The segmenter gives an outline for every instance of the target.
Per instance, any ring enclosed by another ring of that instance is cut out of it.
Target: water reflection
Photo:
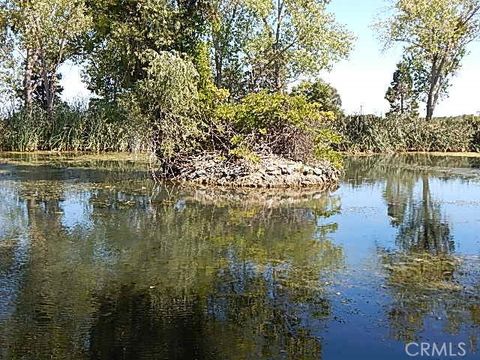
[[[467,343],[470,355],[478,350],[478,333],[480,296],[478,278],[478,268],[479,262],[477,257],[459,257],[455,252],[455,239],[448,219],[439,201],[431,194],[431,179],[445,178],[445,167],[453,167],[458,170],[447,178],[471,179],[479,175],[469,170],[478,166],[478,160],[420,156],[397,156],[390,158],[375,158],[367,160],[379,163],[368,171],[362,167],[363,174],[357,174],[352,178],[370,181],[382,179],[384,186],[383,196],[387,206],[387,214],[393,227],[397,228],[395,249],[379,246],[378,253],[385,270],[387,288],[392,297],[386,316],[390,325],[390,336],[405,343],[419,340],[423,334],[441,326],[443,336],[463,334],[462,340]]]
[[[14,309],[0,325],[3,358],[50,358],[141,359],[244,358],[247,353],[253,358],[320,358],[321,340],[310,332],[331,316],[331,307],[321,279],[343,266],[343,251],[327,238],[336,226],[326,219],[339,211],[338,199],[324,195],[314,200],[315,207],[296,205],[281,206],[258,204],[223,206],[194,202],[177,190],[152,189],[148,182],[139,181],[115,183],[109,181],[83,186],[56,180],[28,181],[28,173],[22,172],[25,180],[1,184],[19,200],[9,201],[2,210],[2,214],[9,214],[13,226],[11,244],[2,256],[9,260],[3,264],[2,278],[14,268],[20,269],[14,275],[16,299],[2,299]],[[22,260],[14,255],[23,236],[27,238],[27,257]],[[1,236],[2,250],[8,239]],[[80,220],[71,221],[79,212]]]
[[[476,210],[464,215],[472,232],[464,232],[439,190],[439,184],[454,184],[454,196],[480,194],[480,187],[474,184],[478,163],[467,158],[396,156],[347,159],[346,178],[339,191],[329,194],[312,191],[279,192],[253,190],[230,191],[154,184],[148,178],[148,172],[131,162],[96,162],[94,167],[74,158],[63,159],[52,167],[46,158],[11,159],[0,167],[0,274],[0,359],[334,359],[332,347],[344,348],[347,356],[354,358],[365,348],[372,353],[369,359],[404,358],[401,344],[415,339],[464,340],[476,350],[480,324],[480,247],[475,245],[475,224],[480,223]],[[358,216],[355,205],[364,199],[374,202],[377,197],[380,204],[361,203],[362,209],[379,209],[378,216]]]

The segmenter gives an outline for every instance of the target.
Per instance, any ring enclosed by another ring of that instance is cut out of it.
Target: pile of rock
[[[323,162],[307,165],[301,162],[288,160],[274,155],[260,157],[259,161],[254,163],[244,160],[228,160],[215,154],[206,154],[188,158],[189,159],[178,165],[178,176],[174,179],[201,184],[234,187],[258,187],[262,188],[279,187],[297,187],[324,186],[338,183],[340,172],[328,162]]]

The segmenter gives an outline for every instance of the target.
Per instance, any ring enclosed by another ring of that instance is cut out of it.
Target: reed
[[[146,125],[132,123],[117,110],[99,103],[87,109],[82,103],[67,105],[63,104],[56,109],[53,118],[49,119],[46,113],[41,109],[36,108],[29,114],[22,110],[10,114],[0,121],[0,150],[7,151],[34,151],[43,150],[66,151],[84,151],[99,152],[116,151],[123,152],[127,151],[140,152],[150,150],[150,133]]]
[[[336,125],[337,129],[343,136],[343,140],[339,146],[339,150],[351,152],[393,152],[416,151],[461,152],[468,151],[480,151],[480,116],[469,116],[434,118],[430,121],[416,117],[389,116],[384,118],[371,115],[358,115],[356,116],[349,116],[339,120]]]

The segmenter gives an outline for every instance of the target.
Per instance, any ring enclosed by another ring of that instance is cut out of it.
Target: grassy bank
[[[307,103],[303,97],[262,94],[250,95],[238,104],[225,104],[210,112],[209,117],[202,120],[194,139],[188,139],[190,148],[183,146],[184,139],[166,138],[182,157],[214,150],[222,158],[231,160],[236,158],[255,162],[261,152],[272,153],[292,160],[311,161],[315,159],[327,159],[340,166],[339,159],[335,151],[346,153],[426,152],[431,154],[448,152],[454,155],[464,155],[469,152],[477,155],[480,150],[480,116],[468,116],[435,118],[429,122],[417,117],[388,116],[383,118],[371,115],[339,117],[336,121],[331,113],[319,111],[315,104]],[[148,122],[133,116],[117,107],[111,107],[93,103],[89,108],[80,105],[62,106],[56,109],[54,118],[49,118],[44,111],[36,110],[30,116],[21,110],[0,119],[0,151],[36,152],[42,151],[69,152],[89,152],[152,153],[164,144],[158,142],[158,131]]]
[[[53,117],[49,118],[44,110],[34,108],[31,115],[22,110],[11,113],[0,119],[0,151],[18,151],[22,152],[43,151],[60,151],[64,152],[73,151],[102,152],[140,152],[150,150],[151,136],[147,127],[139,123],[134,123],[114,107],[98,106],[85,107],[80,104],[69,106],[64,104],[56,109]]]
[[[343,139],[337,150],[354,153],[363,152],[457,152],[480,152],[480,116],[468,116],[435,118],[429,121],[416,117],[388,116],[384,118],[371,115],[363,116],[348,116],[338,121],[336,126]]]

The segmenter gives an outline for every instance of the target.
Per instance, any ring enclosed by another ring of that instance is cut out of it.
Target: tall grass
[[[350,116],[338,121],[337,130],[344,136],[338,150],[353,152],[388,152],[421,151],[459,152],[468,151],[480,151],[480,117],[470,116],[435,118],[430,121],[426,121],[422,118],[394,116],[383,118],[371,115],[364,116]]]
[[[145,151],[150,150],[151,139],[150,132],[146,124],[138,123],[132,123],[118,108],[98,102],[87,109],[82,104],[62,105],[56,109],[53,119],[49,119],[46,113],[42,109],[35,108],[30,115],[21,110],[11,114],[0,121],[0,149],[6,151],[32,151],[43,150],[66,151],[90,151],[95,152],[118,151]]]
[[[143,119],[133,119],[122,111],[120,107],[106,104],[100,100],[91,102],[89,107],[79,103],[71,105],[62,104],[57,107],[51,120],[42,109],[35,108],[29,116],[22,110],[11,113],[0,119],[0,151],[31,151],[42,150],[106,152],[110,151],[131,152],[152,150],[152,133],[149,124]],[[351,152],[390,152],[423,151],[459,152],[468,151],[480,151],[480,116],[468,116],[435,118],[428,122],[421,118],[393,116],[384,118],[371,115],[347,116],[337,121],[334,129],[342,135],[343,141],[336,146],[336,150]]]

